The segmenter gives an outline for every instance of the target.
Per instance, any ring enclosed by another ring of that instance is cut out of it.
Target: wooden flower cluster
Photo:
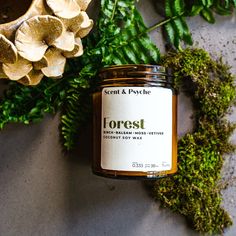
[[[0,78],[10,79],[26,85],[35,85],[39,83],[44,76],[55,78],[60,78],[63,74],[67,58],[78,57],[83,54],[83,47],[81,39],[89,33],[93,26],[93,22],[85,12],[91,0],[33,0],[31,5],[26,14],[14,21],[0,25]]]

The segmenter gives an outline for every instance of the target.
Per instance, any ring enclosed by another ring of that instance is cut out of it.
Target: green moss
[[[221,189],[218,183],[221,178],[221,171],[223,163],[223,154],[234,151],[234,146],[229,143],[229,138],[234,130],[235,126],[226,120],[225,116],[229,111],[235,101],[236,95],[236,89],[234,83],[234,78],[230,72],[229,67],[223,64],[221,60],[216,61],[212,59],[208,53],[201,49],[187,49],[181,52],[171,53],[162,59],[162,65],[173,68],[173,73],[176,80],[176,86],[181,86],[188,95],[191,96],[195,110],[195,128],[193,134],[187,134],[179,140],[178,149],[178,171],[175,175],[161,179],[155,182],[154,187],[154,197],[160,201],[162,205],[171,209],[184,215],[197,231],[205,233],[222,233],[224,229],[232,224],[232,220],[228,214],[221,206],[222,198]]]

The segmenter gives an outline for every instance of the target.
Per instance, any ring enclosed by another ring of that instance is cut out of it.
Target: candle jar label
[[[173,93],[171,89],[159,87],[107,87],[102,89],[101,136],[101,167],[108,170],[127,171],[143,171],[147,172],[151,171],[158,172],[171,170],[172,166],[172,129]]]

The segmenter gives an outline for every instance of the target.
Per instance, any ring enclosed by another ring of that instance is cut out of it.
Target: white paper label
[[[172,164],[172,90],[167,88],[153,87],[110,87],[102,89],[102,100],[101,155],[101,167],[104,169],[122,171],[162,171],[171,170]]]

